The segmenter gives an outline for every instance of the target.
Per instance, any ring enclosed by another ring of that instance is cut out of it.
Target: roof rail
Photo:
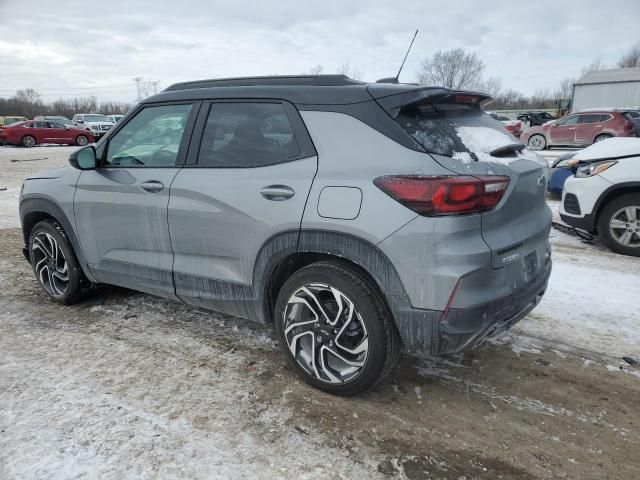
[[[345,75],[337,74],[329,74],[327,75],[305,75],[283,76],[243,77],[202,80],[198,81],[182,82],[171,85],[164,91],[170,91],[202,88],[225,87],[252,86],[335,86],[364,85],[365,83],[352,79]]]

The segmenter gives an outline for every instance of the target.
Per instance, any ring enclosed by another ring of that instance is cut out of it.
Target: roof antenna
[[[407,58],[410,52],[418,33],[418,28],[416,30],[400,67],[396,76],[392,77],[383,78],[376,81],[376,83],[395,83],[395,84],[399,83],[399,76],[403,68]]]

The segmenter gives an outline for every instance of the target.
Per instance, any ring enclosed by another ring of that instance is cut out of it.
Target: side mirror
[[[75,123],[82,124],[85,122],[83,120],[77,120],[77,122]]]
[[[95,148],[92,146],[87,146],[74,152],[70,155],[69,160],[70,165],[77,169],[84,170],[91,170],[97,168],[97,162]]]

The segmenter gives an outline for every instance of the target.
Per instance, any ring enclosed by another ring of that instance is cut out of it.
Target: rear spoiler
[[[413,89],[398,93],[390,93],[389,89],[376,87],[376,84],[368,86],[368,91],[372,96],[387,112],[393,118],[397,118],[401,109],[406,108],[417,107],[423,105],[434,105],[440,103],[460,103],[478,107],[493,99],[490,95],[477,92],[453,90],[441,87],[426,87]]]

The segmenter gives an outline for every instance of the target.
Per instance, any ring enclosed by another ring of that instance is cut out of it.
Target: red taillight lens
[[[507,188],[510,179],[505,176],[384,176],[377,178],[374,182],[377,187],[396,200],[417,213],[424,216],[451,215],[477,213],[493,209],[499,202]]]

